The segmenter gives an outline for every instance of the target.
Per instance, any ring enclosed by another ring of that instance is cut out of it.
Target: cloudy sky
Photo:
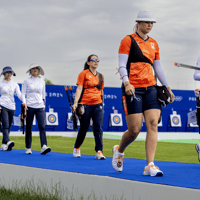
[[[81,71],[88,56],[93,53],[98,55],[100,59],[100,63],[98,71],[105,75],[105,86],[114,87],[120,87],[121,83],[119,75],[115,75],[118,64],[118,48],[121,40],[127,35],[132,33],[138,11],[147,9],[152,11],[157,21],[149,35],[157,41],[160,47],[161,63],[166,75],[168,82],[172,89],[188,89],[192,90],[200,86],[200,84],[193,80],[193,70],[174,67],[174,61],[192,65],[196,65],[197,58],[200,53],[200,14],[199,10],[200,4],[199,0],[96,0],[4,0],[0,0],[0,53],[1,57],[0,62],[1,69],[6,66],[11,66],[18,75],[11,80],[21,83],[28,76],[26,73],[30,64],[36,62],[42,66],[45,72],[45,77],[58,85],[75,85],[78,75]],[[0,80],[4,79],[1,76]]]

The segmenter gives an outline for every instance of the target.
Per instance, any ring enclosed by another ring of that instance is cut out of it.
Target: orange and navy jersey
[[[82,95],[82,98],[80,102],[81,103],[85,105],[95,105],[101,103],[102,103],[101,94],[101,90],[95,87],[99,82],[99,80],[98,71],[96,75],[95,75],[88,69],[83,71],[79,74],[78,79],[76,84],[78,85],[82,85],[84,89],[84,91]],[[104,89],[104,78],[102,74],[103,81],[101,89]]]
[[[129,76],[129,80],[130,82],[135,88],[148,87],[156,84],[155,78],[153,74],[152,64],[154,63],[154,60],[160,60],[159,49],[157,42],[153,39],[149,37],[148,38],[147,40],[143,40],[137,33],[134,33],[130,35],[134,38],[135,42],[135,44],[133,41],[130,36],[126,36],[121,42],[118,53],[126,54],[130,56],[129,57],[127,64],[127,69]]]

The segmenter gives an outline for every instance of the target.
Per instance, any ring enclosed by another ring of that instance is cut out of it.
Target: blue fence
[[[193,131],[197,132],[199,128],[187,128],[187,114],[192,108],[192,110],[196,109],[196,102],[195,97],[193,91],[185,90],[173,90],[176,97],[176,99],[173,104],[169,104],[168,106],[163,109],[162,113],[163,127],[159,128],[159,131],[165,132],[170,131],[179,131],[183,132],[188,131]],[[70,108],[65,90],[64,91],[64,86],[52,85],[46,85],[46,112],[48,112],[50,107],[54,109],[54,111],[58,113],[59,121],[59,125],[54,129],[57,131],[70,131],[66,129],[67,113],[70,112]],[[118,113],[122,113],[123,119],[123,127],[117,130],[124,131],[127,129],[126,123],[121,101],[121,88],[115,88],[105,87],[104,91],[105,107],[103,130],[106,131],[111,131],[109,124],[109,116],[114,110],[118,110]],[[181,114],[182,127],[178,129],[173,129],[169,128],[169,115],[172,114],[172,110],[177,111],[177,114]],[[21,101],[15,96],[16,102],[16,111],[15,116],[18,116],[20,113],[20,109]],[[17,131],[18,127],[12,125],[11,131]],[[143,125],[142,131],[146,131],[145,125]],[[34,130],[38,131],[37,125]],[[74,93],[75,93],[76,88],[75,86]],[[117,129],[112,129],[115,131]],[[21,83],[20,86],[21,88]],[[48,132],[48,127],[47,130]]]

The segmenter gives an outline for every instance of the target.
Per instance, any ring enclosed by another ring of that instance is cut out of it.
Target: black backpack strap
[[[128,63],[143,62],[148,63],[152,65],[152,64],[148,58],[144,56],[142,51],[139,46],[135,40],[132,36],[133,35],[128,35],[131,39],[131,51],[130,49]]]
[[[99,81],[97,85],[95,87],[100,90],[101,90],[103,82],[103,78],[102,74],[98,72],[98,77]]]

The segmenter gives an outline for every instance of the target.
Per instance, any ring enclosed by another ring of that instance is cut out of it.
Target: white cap
[[[156,19],[155,21],[153,13],[149,10],[145,10],[143,11],[139,11],[137,17],[136,22],[141,21],[145,21],[152,22],[156,23]]]
[[[28,69],[27,74],[29,72],[30,74],[30,70],[33,68],[38,67],[39,69],[39,74],[44,75],[44,72],[41,66],[40,66],[36,63],[31,64],[29,67],[29,71]]]

